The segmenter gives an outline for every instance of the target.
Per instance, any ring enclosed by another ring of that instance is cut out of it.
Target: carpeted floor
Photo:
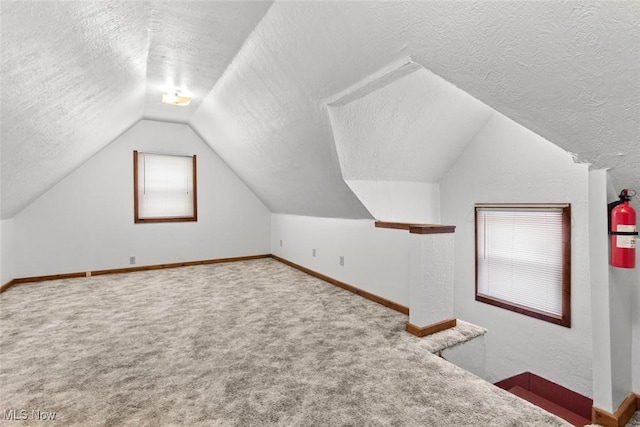
[[[408,317],[325,283],[271,259],[37,283],[14,287],[0,296],[0,420],[3,425],[122,426],[561,426],[567,423],[427,352],[421,340],[403,331]],[[55,412],[55,421],[36,421],[38,413]],[[12,417],[28,415],[24,421],[5,420]]]
[[[457,325],[455,326],[422,338],[419,342],[420,347],[434,354],[441,355],[442,350],[463,344],[463,343],[480,336],[486,334],[487,330],[479,326],[457,319]]]

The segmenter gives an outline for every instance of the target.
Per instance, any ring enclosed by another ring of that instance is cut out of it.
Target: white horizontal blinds
[[[177,218],[192,217],[194,213],[193,180],[193,157],[145,153],[139,152],[138,157],[138,201],[139,217],[144,219],[163,218]]]
[[[478,254],[478,293],[558,316],[562,316],[563,262],[562,254],[563,222],[562,208],[477,208]]]

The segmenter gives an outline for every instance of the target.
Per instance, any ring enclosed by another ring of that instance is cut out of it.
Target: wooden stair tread
[[[585,418],[557,404],[542,397],[519,386],[515,386],[507,390],[511,393],[561,418],[574,425],[580,427],[591,424],[591,420]]]

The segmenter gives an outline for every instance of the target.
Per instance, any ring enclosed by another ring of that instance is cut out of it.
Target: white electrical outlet
[[[279,242],[280,247],[282,247],[283,244],[281,239]]]
[[[136,257],[134,256],[130,256],[129,259],[129,264],[132,265],[136,264]]]
[[[312,256],[315,257],[316,257],[316,249],[314,249],[316,248],[312,249]]]
[[[340,266],[344,266],[344,256],[340,256],[339,261]]]

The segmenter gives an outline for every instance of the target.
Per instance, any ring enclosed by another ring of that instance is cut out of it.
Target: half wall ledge
[[[450,225],[428,224],[407,223],[380,221],[375,221],[375,228],[383,228],[403,230],[407,230],[411,233],[416,234],[431,234],[450,233],[454,233],[456,227]]]
[[[456,327],[456,320],[453,314],[453,281],[454,238],[455,226],[449,225],[426,224],[376,221],[374,227],[403,230],[407,230],[412,234],[409,255],[409,322],[406,326],[406,331],[418,337],[423,337]]]

